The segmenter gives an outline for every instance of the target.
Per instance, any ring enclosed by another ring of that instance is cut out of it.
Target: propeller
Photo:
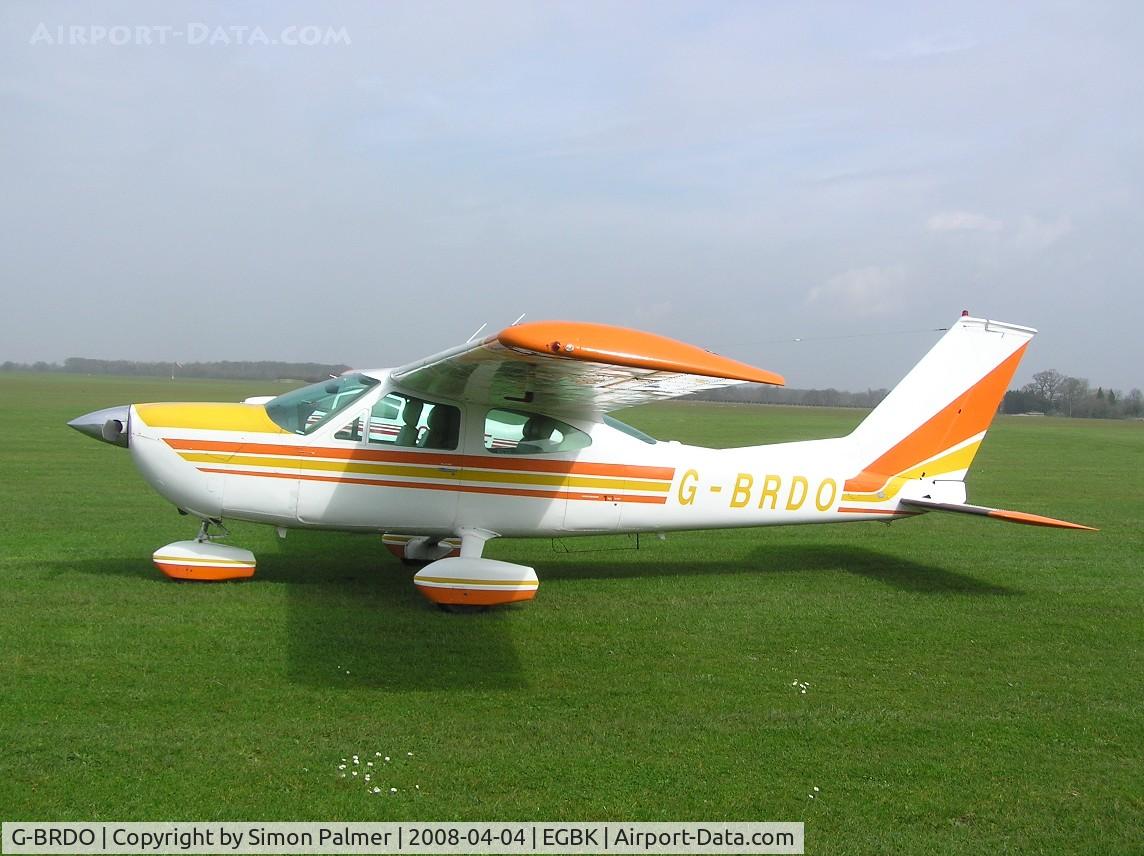
[[[129,419],[130,405],[121,405],[87,413],[68,422],[69,426],[86,435],[100,441],[126,448],[129,444]]]

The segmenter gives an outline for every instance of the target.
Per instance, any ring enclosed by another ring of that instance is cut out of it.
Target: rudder
[[[847,439],[859,468],[845,483],[842,495],[847,502],[880,503],[893,499],[910,481],[947,483],[948,489],[943,495],[954,501],[964,501],[964,478],[1035,331],[1028,327],[963,316],[871,413]]]

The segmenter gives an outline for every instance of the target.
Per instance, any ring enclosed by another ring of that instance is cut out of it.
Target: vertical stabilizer
[[[930,494],[955,502],[964,502],[964,478],[1035,331],[1026,327],[963,316],[848,438],[857,470],[844,484],[844,499],[851,503],[882,503],[901,493],[912,495],[909,482],[926,483]]]

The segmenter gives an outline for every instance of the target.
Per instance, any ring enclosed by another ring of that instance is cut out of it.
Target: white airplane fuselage
[[[650,444],[600,421],[564,419],[590,437],[591,445],[573,452],[525,455],[488,450],[483,408],[444,401],[461,409],[461,428],[457,450],[390,446],[336,437],[342,423],[336,419],[308,436],[285,433],[264,416],[263,405],[135,405],[130,413],[130,451],[143,477],[172,504],[202,518],[236,519],[285,527],[407,533],[444,538],[473,527],[508,537],[676,530],[886,518],[884,508],[868,515],[848,510],[842,499],[847,472],[842,440],[821,440],[722,450],[661,441]],[[391,390],[383,382],[354,408],[364,409]],[[188,427],[209,418],[212,428]]]

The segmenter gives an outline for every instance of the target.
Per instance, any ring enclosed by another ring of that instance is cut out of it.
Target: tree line
[[[1035,374],[1031,382],[1017,390],[1008,390],[1002,404],[1002,413],[1037,413],[1088,418],[1144,418],[1144,394],[1136,387],[1126,394],[1116,390],[1099,386],[1094,390],[1087,379],[1067,376],[1052,368]]]
[[[844,407],[871,409],[883,400],[890,390],[884,389],[869,389],[864,392],[850,392],[833,389],[801,389],[765,386],[752,383],[700,391],[688,397],[696,400],[738,403],[754,403],[811,406]]]
[[[174,376],[187,378],[318,381],[350,369],[345,364],[300,363],[276,361],[156,362],[107,360],[72,357],[62,363],[20,363],[9,361],[0,364],[0,371],[56,372],[74,374],[137,376]],[[1144,418],[1144,394],[1137,387],[1127,393],[1098,386],[1094,391],[1087,379],[1066,376],[1054,368],[1034,374],[1031,383],[1006,393],[1000,408],[1003,413],[1016,414],[1033,413],[1089,418]],[[841,407],[872,409],[889,393],[887,389],[868,389],[863,392],[850,392],[833,389],[798,389],[743,384],[694,393],[691,399],[722,402]]]
[[[1003,399],[999,411],[1009,414],[1026,414],[1031,413],[1086,418],[1144,418],[1144,393],[1134,388],[1128,393],[1102,387],[1092,388],[1087,379],[1071,377],[1051,369],[1034,374],[1032,381],[1019,389],[1008,390]],[[831,388],[823,390],[781,388],[743,384],[694,393],[690,398],[707,401],[841,407],[872,409],[889,393],[888,389],[869,389],[864,392],[846,392]]]
[[[135,376],[164,376],[205,379],[283,380],[316,381],[347,371],[350,367],[342,364],[300,363],[276,361],[255,361],[177,362],[147,362],[123,360],[107,360],[73,357],[65,360],[63,364],[42,362],[28,364],[9,361],[0,364],[0,371],[54,372],[72,374]]]

